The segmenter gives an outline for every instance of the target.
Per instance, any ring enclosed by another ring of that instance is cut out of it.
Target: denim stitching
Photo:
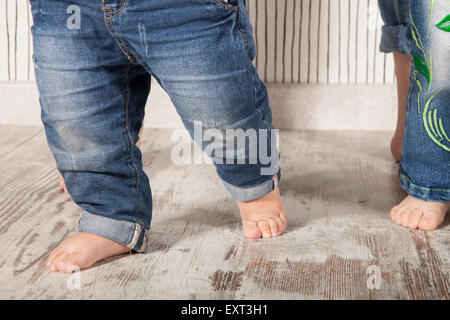
[[[260,110],[256,107],[257,95],[257,91],[255,83],[256,81],[252,62],[248,54],[248,41],[245,33],[242,29],[242,27],[240,22],[240,18],[238,15],[238,27],[241,33],[244,45],[244,49],[252,76],[252,81],[254,93],[254,107],[257,112],[259,116],[260,122],[262,122],[265,126],[268,131],[272,130],[270,125],[267,121],[263,120],[263,116],[261,110]],[[268,135],[268,137],[270,145],[272,144],[271,135]],[[240,11],[237,13],[240,14]]]
[[[253,90],[254,92],[254,103],[253,105],[255,110],[258,114],[259,118],[259,121],[264,124],[267,130],[271,133],[271,125],[264,120],[263,121],[263,116],[261,110],[260,110],[256,107],[257,95],[257,91],[255,83],[256,83],[255,73],[253,69],[253,65],[249,55],[248,52],[248,41],[245,33],[242,27],[240,19],[240,6],[238,6],[238,10],[236,11],[237,17],[237,25],[239,30],[241,34],[242,41],[244,46],[244,53],[251,73]],[[271,134],[267,135],[269,141],[269,145],[272,146],[272,139]]]
[[[107,8],[104,7],[104,12],[103,12],[105,23],[107,26],[108,30],[109,30],[116,41],[118,45],[121,50],[127,57],[130,62],[134,64],[137,64],[137,60],[136,58],[126,44],[124,40],[119,37],[117,32],[112,21],[112,18],[117,15],[108,16],[108,12]],[[124,4],[121,9],[119,10],[123,10]],[[123,2],[126,3],[126,0]]]
[[[398,24],[402,24],[402,23],[400,15],[400,5],[401,5],[399,0],[395,0],[394,7],[397,10],[394,10],[395,12]]]
[[[128,109],[130,92],[130,88],[129,84],[128,77],[132,64],[136,64],[134,55],[131,54],[131,52],[128,54],[121,44],[122,43],[125,48],[130,51],[124,42],[118,35],[113,25],[111,17],[108,17],[105,9],[104,16],[105,24],[115,39],[118,45],[121,50],[127,57],[130,62],[128,66],[125,74],[126,94],[126,102],[124,107],[123,114],[125,122],[124,124],[127,137],[130,144],[129,160],[131,164],[136,172],[136,191],[139,205],[139,209],[136,213],[136,221],[138,221],[139,214],[142,210],[142,201],[140,197],[139,188],[139,182],[140,178],[139,171],[133,159],[133,141],[128,125]],[[125,6],[123,5],[120,10]],[[137,222],[136,225],[140,226]],[[126,3],[126,0],[123,2]]]
[[[139,209],[137,213],[136,211],[136,221],[138,221],[138,216],[142,209],[142,202],[140,197],[139,188],[139,181],[140,177],[138,168],[133,159],[133,145],[134,145],[133,141],[128,125],[128,108],[129,104],[130,88],[128,78],[129,72],[131,68],[131,65],[129,65],[125,76],[126,86],[126,102],[124,110],[125,122],[125,127],[130,145],[130,161],[136,172],[136,191],[138,199],[139,205]]]
[[[237,13],[237,24],[241,37],[244,47],[244,53],[249,67],[249,71],[251,72],[252,83],[254,94],[254,103],[253,103],[255,111],[258,113],[260,122],[264,123],[264,124],[268,130],[270,129],[270,125],[263,120],[262,114],[260,110],[256,107],[257,96],[257,92],[255,84],[256,81],[253,70],[253,65],[248,54],[248,43],[247,38],[244,31],[243,31],[240,20],[240,10],[239,10],[235,13]]]
[[[102,0],[102,6],[104,9],[104,10],[113,15],[111,15],[111,17],[115,16],[121,12],[124,8],[127,2],[127,0],[123,0],[122,5],[121,7],[113,11],[111,7],[105,7],[104,4],[104,0]]]
[[[110,18],[112,18],[118,15],[118,13],[119,15],[121,11],[118,12],[111,15],[110,14]],[[120,10],[122,10],[121,8]]]
[[[137,60],[133,54],[132,55],[131,51],[125,43],[124,40],[119,37],[112,22],[112,21],[111,17],[110,20],[109,18],[111,30],[112,32],[114,37],[118,43],[119,46],[122,51],[127,57],[130,61],[131,63],[136,64],[137,64]]]
[[[142,227],[139,224],[135,223],[135,231],[133,235],[133,237],[131,241],[127,246],[129,248],[133,250],[139,240],[142,231]]]
[[[139,249],[135,250],[140,253],[144,251],[146,249],[147,245],[147,240],[148,242],[147,236],[148,238],[147,231],[145,230],[143,231],[144,233],[141,247]]]
[[[240,31],[244,46],[244,50],[251,73],[252,77],[252,81],[254,93],[254,107],[257,112],[258,112],[260,120],[265,125],[267,130],[270,130],[271,128],[270,124],[263,120],[262,111],[257,108],[256,107],[257,94],[257,90],[255,85],[256,79],[254,74],[253,65],[251,60],[248,54],[248,40],[244,30],[243,31],[242,26],[240,22],[240,11],[237,12],[238,15],[237,20],[239,31]],[[271,142],[271,137],[269,137],[269,141]]]
[[[446,192],[450,193],[450,190],[446,189],[441,189],[427,188],[418,186],[413,183],[412,182],[409,178],[406,177],[402,174],[400,174],[401,178],[408,182],[411,187],[421,190],[428,191],[445,192]]]

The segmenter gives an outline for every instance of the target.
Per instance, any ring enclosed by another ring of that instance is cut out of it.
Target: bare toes
[[[66,251],[60,251],[55,255],[51,261],[49,261],[48,267],[51,271],[55,272],[58,271],[58,266],[59,262],[63,260],[68,254]]]
[[[275,219],[278,225],[278,234],[280,234],[285,230],[286,224],[280,217],[276,217],[273,219]]]
[[[400,204],[392,208],[391,213],[390,213],[392,221],[396,223],[412,229],[433,230],[437,228],[443,221],[450,205],[448,202],[438,202],[426,201],[409,196],[407,196]]]
[[[400,225],[401,224],[401,220],[403,215],[405,211],[405,208],[398,206],[396,208],[395,206],[391,213],[391,218],[393,222]]]
[[[412,229],[417,229],[419,224],[419,222],[423,214],[422,210],[416,208],[409,213],[409,216],[407,222],[407,227],[411,228]]]
[[[78,270],[81,268],[78,266],[78,262],[77,262],[80,258],[78,253],[74,252],[74,253],[69,254],[61,260],[56,263],[56,267],[58,271],[65,273],[70,273],[76,270]],[[85,266],[83,267],[87,267],[89,266]]]
[[[395,206],[391,209],[390,214],[391,219],[394,223],[396,220],[396,218],[399,213],[399,206]]]
[[[267,221],[270,227],[270,232],[273,238],[279,234],[279,227],[278,222],[274,219],[268,219]]]
[[[419,222],[418,227],[420,229],[426,231],[434,230],[443,222],[443,218],[445,215],[440,214],[437,212],[432,211],[428,211],[423,214],[423,215]]]
[[[399,220],[400,225],[407,227],[408,225],[408,221],[411,210],[410,209],[406,209],[401,212],[401,213],[398,220]]]
[[[244,235],[246,238],[253,239],[257,239],[262,237],[262,234],[256,222],[248,220],[244,220],[243,223],[244,231]]]
[[[271,238],[272,236],[269,223],[267,221],[263,220],[264,221],[258,221],[257,224],[262,234],[262,237],[265,238]]]
[[[49,267],[51,263],[54,259],[57,254],[61,252],[61,249],[60,251],[58,246],[57,248],[56,248],[50,253],[48,259],[47,257],[46,266]]]

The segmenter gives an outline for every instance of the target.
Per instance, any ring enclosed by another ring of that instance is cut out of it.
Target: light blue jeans
[[[266,88],[259,78],[252,61],[255,57],[255,48],[245,0],[172,0],[93,0],[53,1],[31,0],[34,23],[33,28],[35,73],[40,94],[42,117],[49,145],[72,198],[84,211],[79,224],[79,231],[93,233],[123,244],[137,251],[144,250],[146,242],[146,232],[150,227],[152,212],[152,199],[149,180],[142,166],[141,152],[136,144],[144,116],[144,109],[150,89],[150,80],[153,76],[169,95],[188,131],[193,135],[195,124],[200,122],[202,129],[214,129],[224,133],[228,129],[272,131],[272,117]],[[271,133],[257,136],[257,145],[272,161],[268,162],[259,158],[251,163],[249,146],[234,151],[231,163],[228,154],[211,153],[219,175],[230,193],[238,200],[248,201],[265,196],[274,189],[273,175],[280,175],[278,165],[279,155]],[[204,149],[207,145],[201,137],[196,140]],[[225,149],[229,141],[215,142]]]
[[[383,18],[386,24],[383,28],[380,49],[384,52],[397,52],[411,55],[413,59],[410,80],[410,88],[408,93],[404,143],[400,168],[401,186],[413,197],[427,201],[450,202],[450,2],[445,0],[428,1],[418,0],[379,0],[379,4]]]

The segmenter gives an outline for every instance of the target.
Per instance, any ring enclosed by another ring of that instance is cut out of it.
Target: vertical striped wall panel
[[[392,83],[394,79],[392,56],[383,54],[378,51],[382,21],[377,8],[377,0],[248,0],[248,10],[254,28],[255,40],[257,47],[257,56],[255,63],[260,73],[261,78],[267,82],[292,83]],[[0,80],[34,80],[31,58],[32,52],[30,29],[32,21],[27,0],[3,0],[0,4]]]
[[[28,0],[3,0],[0,4],[0,80],[7,80],[11,81],[22,80],[34,80],[34,74],[32,62],[32,42],[30,30],[32,23],[32,19]]]

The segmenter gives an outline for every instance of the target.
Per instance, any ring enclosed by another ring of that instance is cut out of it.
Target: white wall
[[[378,51],[381,21],[377,8],[377,0],[248,0],[249,13],[254,27],[258,53],[255,63],[262,79],[268,82],[291,83],[392,83],[394,78],[392,56],[383,54]],[[34,80],[31,58],[32,52],[30,29],[32,20],[27,0],[0,0],[0,80],[14,81],[19,80]]]

